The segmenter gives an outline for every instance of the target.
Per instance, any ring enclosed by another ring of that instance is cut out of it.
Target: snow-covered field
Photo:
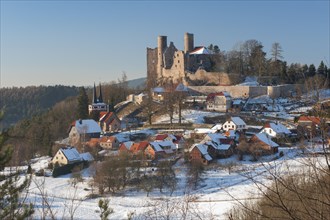
[[[212,112],[197,110],[183,110],[182,113],[183,116],[182,123],[186,123],[203,124],[204,122],[204,117],[209,116],[217,116],[222,115],[225,113],[216,112]],[[168,115],[164,115],[158,118],[156,123],[170,123],[170,120]],[[173,123],[178,123],[178,119],[179,119],[178,113],[176,113],[175,115],[174,113]]]
[[[228,211],[239,201],[255,199],[259,197],[255,184],[248,177],[254,177],[254,179],[265,183],[270,180],[270,174],[266,171],[275,169],[281,174],[288,172],[288,166],[292,171],[302,169],[302,162],[305,158],[301,156],[300,150],[292,148],[282,148],[278,150],[285,152],[283,157],[273,161],[276,155],[264,157],[263,161],[255,162],[251,162],[248,157],[243,161],[238,161],[235,156],[225,159],[221,159],[209,166],[203,175],[203,180],[199,185],[196,190],[187,190],[186,179],[186,174],[187,168],[181,158],[174,166],[175,171],[178,181],[178,186],[171,197],[169,192],[160,193],[156,188],[148,197],[146,192],[127,189],[115,196],[109,195],[105,197],[110,199],[110,206],[115,212],[111,214],[110,219],[127,219],[128,213],[133,213],[133,219],[143,219],[148,216],[165,214],[164,209],[174,208],[178,211],[171,211],[170,217],[174,217],[180,214],[179,210],[182,205],[187,204],[187,198],[194,198],[189,203],[190,211],[189,215],[193,217],[197,215],[205,219],[225,219]],[[89,184],[92,178],[93,170],[91,167],[82,171],[83,182],[78,183],[75,188],[71,183],[71,174],[61,176],[56,178],[50,177],[40,177],[34,176],[28,193],[28,197],[31,202],[35,204],[36,211],[33,217],[37,219],[41,218],[43,209],[47,207],[43,201],[40,193],[47,194],[49,204],[55,214],[56,218],[70,218],[70,213],[72,214],[75,208],[74,219],[99,219],[98,198],[88,199],[88,195],[93,192]],[[50,158],[43,157],[32,166],[35,169],[45,168]],[[228,164],[231,164],[231,169],[229,173]]]

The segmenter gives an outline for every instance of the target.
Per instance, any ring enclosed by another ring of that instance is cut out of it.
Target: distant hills
[[[42,113],[51,108],[57,103],[64,100],[69,97],[77,96],[79,92],[79,88],[75,87],[63,86],[60,85],[56,86],[30,86],[26,87],[0,88],[0,110],[3,110],[5,114],[3,118],[0,122],[0,130],[7,128],[12,125],[23,119],[30,118],[35,115]]]
[[[128,87],[132,89],[144,89],[146,85],[146,81],[147,79],[145,76],[144,78],[140,78],[131,80],[128,80]]]

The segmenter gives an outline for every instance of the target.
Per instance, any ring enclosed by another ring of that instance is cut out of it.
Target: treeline
[[[269,55],[264,51],[264,47],[260,41],[253,39],[251,39],[236,45],[234,49],[230,51],[221,51],[217,46],[209,45],[208,49],[220,58],[221,62],[220,69],[228,73],[239,73],[245,76],[255,75],[261,78],[266,76],[268,80],[271,79],[271,81],[266,83],[276,84],[285,83],[302,83],[308,78],[318,76],[327,80],[325,86],[329,86],[329,79],[330,69],[321,60],[319,64],[306,64],[294,63],[288,64],[284,59],[284,51],[281,46],[280,43],[276,42],[272,44],[271,50]]]
[[[88,105],[91,103],[93,91],[92,87],[86,88],[80,87],[82,88],[75,88],[77,92],[76,96],[69,97],[64,100],[57,103],[40,113],[34,113],[32,117],[23,119],[19,121],[9,129],[9,141],[14,150],[12,160],[12,164],[19,164],[37,156],[47,155],[52,156],[55,141],[61,140],[68,137],[68,133],[72,122],[80,118],[81,107],[82,108],[87,111]],[[114,106],[118,103],[126,100],[126,96],[134,91],[127,86],[127,78],[125,73],[122,78],[117,81],[113,81],[109,83],[101,83],[103,98],[105,102],[110,104],[110,106]],[[83,89],[85,91],[87,98],[82,105],[79,105],[80,93]],[[5,119],[8,111],[5,108]],[[93,115],[86,117],[93,118]],[[38,106],[42,105],[35,102]],[[99,92],[99,86],[96,91]],[[35,95],[39,97],[41,95],[37,94]]]
[[[29,118],[33,116],[39,115],[52,107],[57,103],[69,97],[78,95],[78,87],[71,87],[58,85],[56,86],[32,86],[26,87],[0,88],[0,109],[4,111],[5,113],[3,120],[0,123],[0,130],[6,128],[22,119]]]

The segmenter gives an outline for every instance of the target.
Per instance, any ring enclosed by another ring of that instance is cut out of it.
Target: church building
[[[94,82],[93,97],[92,104],[89,105],[89,112],[90,116],[93,112],[99,112],[99,113],[104,111],[107,112],[109,111],[109,107],[105,102],[104,104],[103,99],[101,85],[100,83],[99,88],[99,95],[97,98],[96,87]]]

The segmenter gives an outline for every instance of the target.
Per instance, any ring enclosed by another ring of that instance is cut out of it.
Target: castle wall
[[[175,82],[181,82],[185,75],[184,66],[184,55],[183,51],[175,51],[174,55],[173,56],[173,61],[172,65],[170,69],[165,69],[165,67],[162,71],[162,74],[163,78],[172,80]]]
[[[187,73],[187,76],[190,80],[195,81],[195,80],[202,81],[206,81],[210,84],[222,85],[224,86],[236,84],[240,83],[242,80],[242,79],[239,74],[231,74],[220,72],[208,72],[202,69],[198,69],[194,74]]]
[[[234,98],[242,98],[255,97],[263,95],[268,95],[272,98],[287,97],[291,97],[292,93],[292,92],[296,91],[297,87],[301,87],[299,85],[291,84],[287,84],[289,85],[269,86],[187,86],[191,89],[198,92],[202,93],[206,95],[210,93],[225,91],[226,91]]]

